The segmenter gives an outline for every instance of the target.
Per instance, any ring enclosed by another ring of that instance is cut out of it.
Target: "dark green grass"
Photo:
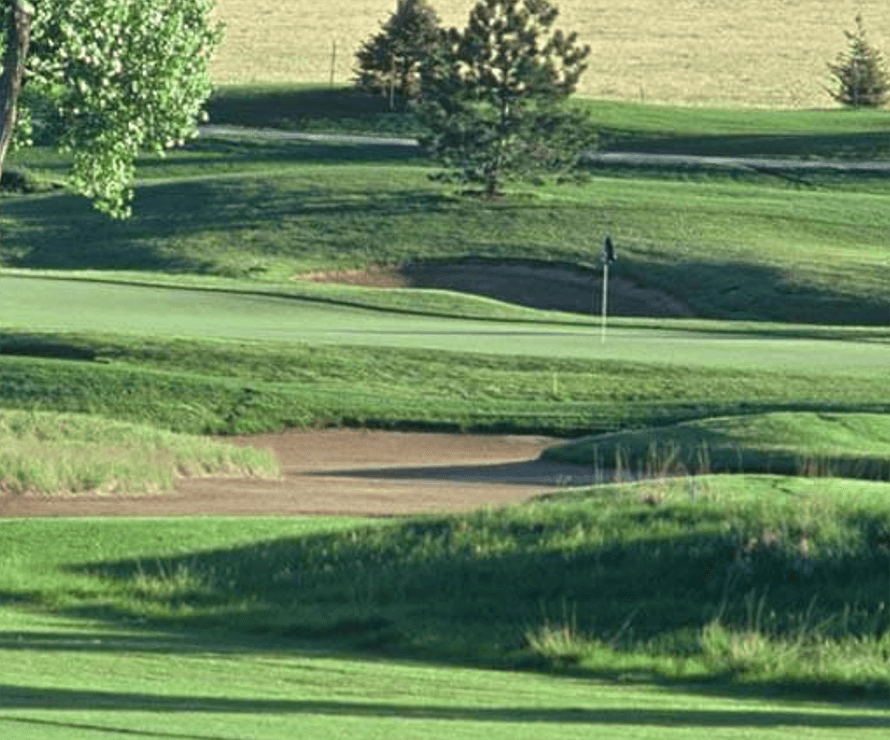
[[[886,159],[890,154],[890,116],[886,111],[810,110],[797,111],[709,109],[577,99],[575,103],[589,111],[593,122],[601,133],[600,147],[607,151],[633,151],[732,156],[763,156],[840,159]],[[389,113],[385,97],[360,94],[347,87],[323,87],[307,85],[223,86],[216,90],[208,105],[211,122],[255,127],[335,133],[398,134],[418,134],[421,130],[410,115]]]
[[[168,630],[224,629],[235,645],[239,634],[411,654],[417,658],[532,667],[570,666],[587,675],[615,676],[615,671],[674,679],[714,679],[848,695],[886,695],[888,644],[887,562],[889,529],[886,484],[819,479],[706,477],[692,481],[602,487],[504,510],[299,534],[300,523],[78,522],[0,522],[4,560],[0,568],[0,599],[60,614],[106,620],[147,620],[147,625]],[[745,639],[758,649],[745,653]]]
[[[889,412],[883,372],[833,373],[702,365],[690,366],[608,360],[583,360],[487,355],[431,350],[141,337],[78,334],[40,334],[6,331],[0,361],[0,403],[6,407],[85,412],[191,432],[234,433],[319,425],[341,425],[541,433],[566,436],[733,414],[772,411]]]
[[[547,451],[546,458],[581,464],[620,469],[654,475],[682,472],[770,472],[790,475],[811,473],[890,480],[890,415],[789,413],[743,415],[738,417],[706,419],[653,429],[618,433],[584,438]]]
[[[504,260],[527,259],[582,265],[595,265],[603,232],[612,232],[620,254],[614,274],[681,299],[702,317],[799,322],[886,325],[890,316],[890,277],[885,260],[889,225],[886,190],[863,192],[834,188],[800,189],[779,179],[771,185],[722,179],[698,181],[598,177],[585,184],[513,192],[490,203],[461,196],[429,181],[430,167],[384,151],[308,143],[264,146],[252,142],[200,142],[193,148],[142,168],[149,181],[137,190],[134,219],[124,223],[109,221],[82,200],[66,195],[21,196],[6,202],[0,257],[4,265],[34,269],[118,270],[191,273],[280,282],[306,270],[362,267],[370,263],[394,263],[469,258]]]

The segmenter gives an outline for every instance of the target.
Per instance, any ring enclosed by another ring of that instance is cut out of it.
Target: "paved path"
[[[632,152],[589,152],[584,159],[588,164],[666,167],[716,167],[732,169],[779,170],[828,170],[840,172],[890,173],[890,160],[872,160],[866,161],[811,159],[660,154]],[[420,147],[415,138],[407,138],[338,134],[321,134],[221,125],[207,125],[199,128],[199,135],[203,137],[238,137],[256,140],[322,142],[375,146]]]

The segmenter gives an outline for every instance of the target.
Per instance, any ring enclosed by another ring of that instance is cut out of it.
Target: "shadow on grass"
[[[191,712],[236,714],[305,714],[337,716],[393,718],[424,720],[487,722],[552,723],[586,725],[640,725],[654,727],[740,727],[767,728],[787,726],[842,729],[890,727],[890,721],[883,717],[825,711],[763,710],[752,711],[671,709],[667,710],[640,709],[532,708],[517,706],[495,707],[460,707],[361,701],[264,699],[260,698],[238,699],[193,695],[163,695],[128,692],[46,688],[0,684],[0,693],[5,710],[76,710],[168,713]],[[13,719],[7,721],[42,724],[43,720]]]
[[[708,156],[761,157],[842,160],[882,160],[890,158],[890,139],[888,135],[890,122],[888,118],[888,130],[832,134],[761,134],[677,135],[663,135],[614,130],[603,132],[601,144],[604,151],[618,151]]]
[[[588,243],[591,208],[514,200],[486,204],[454,198],[422,184],[390,187],[308,180],[288,176],[239,176],[154,183],[137,189],[134,217],[126,222],[112,221],[95,212],[86,200],[67,195],[21,197],[3,205],[6,218],[0,256],[6,266],[52,269],[103,269],[144,270],[246,276],[308,263],[356,266],[372,263],[444,263],[448,258],[515,261],[516,254],[560,265],[575,263],[589,265],[590,252],[578,246]],[[843,293],[825,279],[817,285],[787,268],[725,260],[651,258],[631,244],[615,268],[615,277],[682,302],[695,316],[721,319],[885,326],[890,322],[890,297],[877,290]],[[566,309],[567,290],[556,290],[545,275],[534,289],[519,291],[508,281],[435,281],[435,285],[535,307]],[[576,312],[590,314],[596,286],[574,291]],[[613,315],[641,315],[640,305],[615,298]],[[558,245],[548,235],[556,228],[562,237]]]
[[[623,651],[703,660],[700,632],[715,619],[736,630],[759,629],[778,639],[875,641],[890,628],[886,607],[887,521],[879,516],[861,513],[833,517],[848,539],[820,544],[812,523],[796,522],[779,513],[770,525],[743,511],[728,514],[718,507],[658,505],[655,500],[613,510],[607,503],[536,507],[416,520],[337,533],[267,541],[244,546],[150,560],[127,560],[74,567],[75,571],[115,583],[128,593],[127,602],[77,606],[67,611],[78,616],[115,620],[150,617],[147,626],[162,630],[226,629],[232,644],[258,640],[333,643],[341,650],[373,651],[431,661],[553,669],[565,664],[571,674],[614,678],[609,671],[553,660],[529,650],[529,632],[553,623]],[[887,693],[887,682],[858,678],[825,678],[808,686],[814,694],[863,696]],[[716,662],[709,675],[721,684],[704,690],[734,691],[726,676],[727,664]],[[745,690],[772,693],[789,689],[788,680],[773,679]],[[607,541],[623,531],[623,543]]]

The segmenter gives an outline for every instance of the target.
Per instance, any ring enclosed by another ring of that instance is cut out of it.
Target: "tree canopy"
[[[466,29],[443,32],[423,71],[423,86],[419,117],[430,132],[425,141],[435,156],[464,181],[483,183],[486,195],[495,195],[503,179],[573,167],[581,153],[595,145],[595,135],[585,115],[565,105],[582,75],[591,48],[579,44],[575,33],[567,35],[553,27],[559,11],[545,0],[480,0],[471,11]]]
[[[835,63],[827,65],[836,82],[836,89],[829,92],[837,102],[850,107],[878,107],[886,103],[890,97],[890,79],[880,51],[871,45],[867,40],[861,15],[856,16],[856,32],[845,31],[849,46],[847,52],[839,54]]]
[[[440,32],[438,16],[432,7],[424,0],[398,0],[396,10],[382,27],[381,31],[366,41],[357,52],[356,59],[358,65],[356,81],[359,88],[373,92],[387,94],[391,110],[404,105],[418,96],[420,89],[420,71],[423,61],[437,42]]]
[[[209,61],[223,31],[209,19],[213,0],[31,0],[2,0],[3,69],[0,78],[0,169],[13,126],[17,143],[24,146],[36,140],[53,144],[72,155],[71,189],[90,197],[101,210],[118,217],[129,215],[136,156],[145,151],[160,153],[194,135],[203,104],[211,92]]]

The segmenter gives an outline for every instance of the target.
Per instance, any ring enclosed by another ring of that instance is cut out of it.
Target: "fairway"
[[[110,332],[173,337],[192,337],[447,350],[542,357],[615,360],[707,367],[792,371],[846,375],[873,373],[890,366],[890,348],[886,343],[857,340],[854,331],[845,341],[762,335],[746,324],[744,330],[734,331],[732,322],[715,322],[716,332],[684,328],[683,320],[664,320],[662,328],[633,328],[633,322],[619,321],[609,330],[604,344],[598,318],[580,326],[573,316],[564,324],[526,321],[489,321],[417,315],[258,293],[203,290],[13,276],[0,276],[0,312],[7,327],[38,331],[75,331]]]

